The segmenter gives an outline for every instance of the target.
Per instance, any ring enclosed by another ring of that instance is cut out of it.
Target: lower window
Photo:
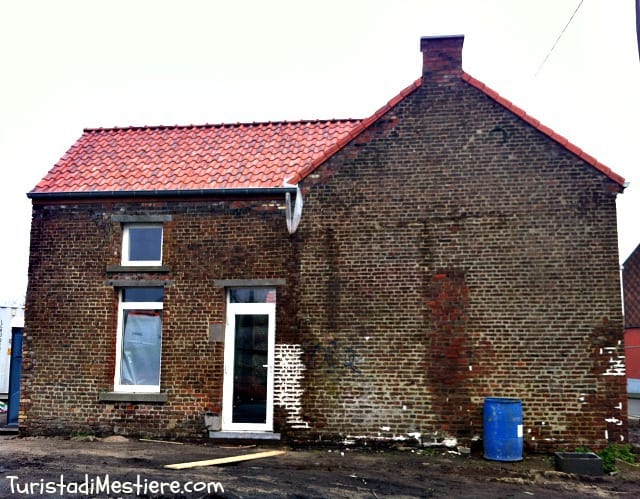
[[[160,378],[162,331],[163,287],[132,287],[120,289],[116,357],[116,369],[114,381],[114,392],[140,392],[155,393],[160,391]]]

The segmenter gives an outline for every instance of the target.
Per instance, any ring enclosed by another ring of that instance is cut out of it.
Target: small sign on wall
[[[224,342],[224,336],[225,324],[211,324],[209,327],[209,342]]]

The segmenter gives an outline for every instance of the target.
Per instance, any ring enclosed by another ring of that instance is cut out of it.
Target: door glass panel
[[[265,423],[267,406],[268,338],[268,315],[235,315],[235,339],[233,393],[233,404],[232,423]]]

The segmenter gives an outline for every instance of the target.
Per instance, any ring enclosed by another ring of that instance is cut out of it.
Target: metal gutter
[[[233,188],[211,189],[184,190],[114,191],[63,192],[31,192],[27,193],[27,197],[33,200],[54,200],[127,198],[131,197],[148,198],[189,197],[227,197],[238,196],[242,197],[259,196],[279,196],[288,193],[296,193],[296,186],[289,187],[257,188]]]

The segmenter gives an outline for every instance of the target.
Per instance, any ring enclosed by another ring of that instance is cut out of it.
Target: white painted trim
[[[227,313],[225,335],[224,372],[223,387],[222,424],[222,431],[240,431],[273,432],[274,389],[274,362],[275,340],[275,317],[276,303],[227,303]],[[233,423],[232,419],[233,407],[233,374],[235,347],[235,315],[257,315],[268,315],[267,394],[265,423]]]

